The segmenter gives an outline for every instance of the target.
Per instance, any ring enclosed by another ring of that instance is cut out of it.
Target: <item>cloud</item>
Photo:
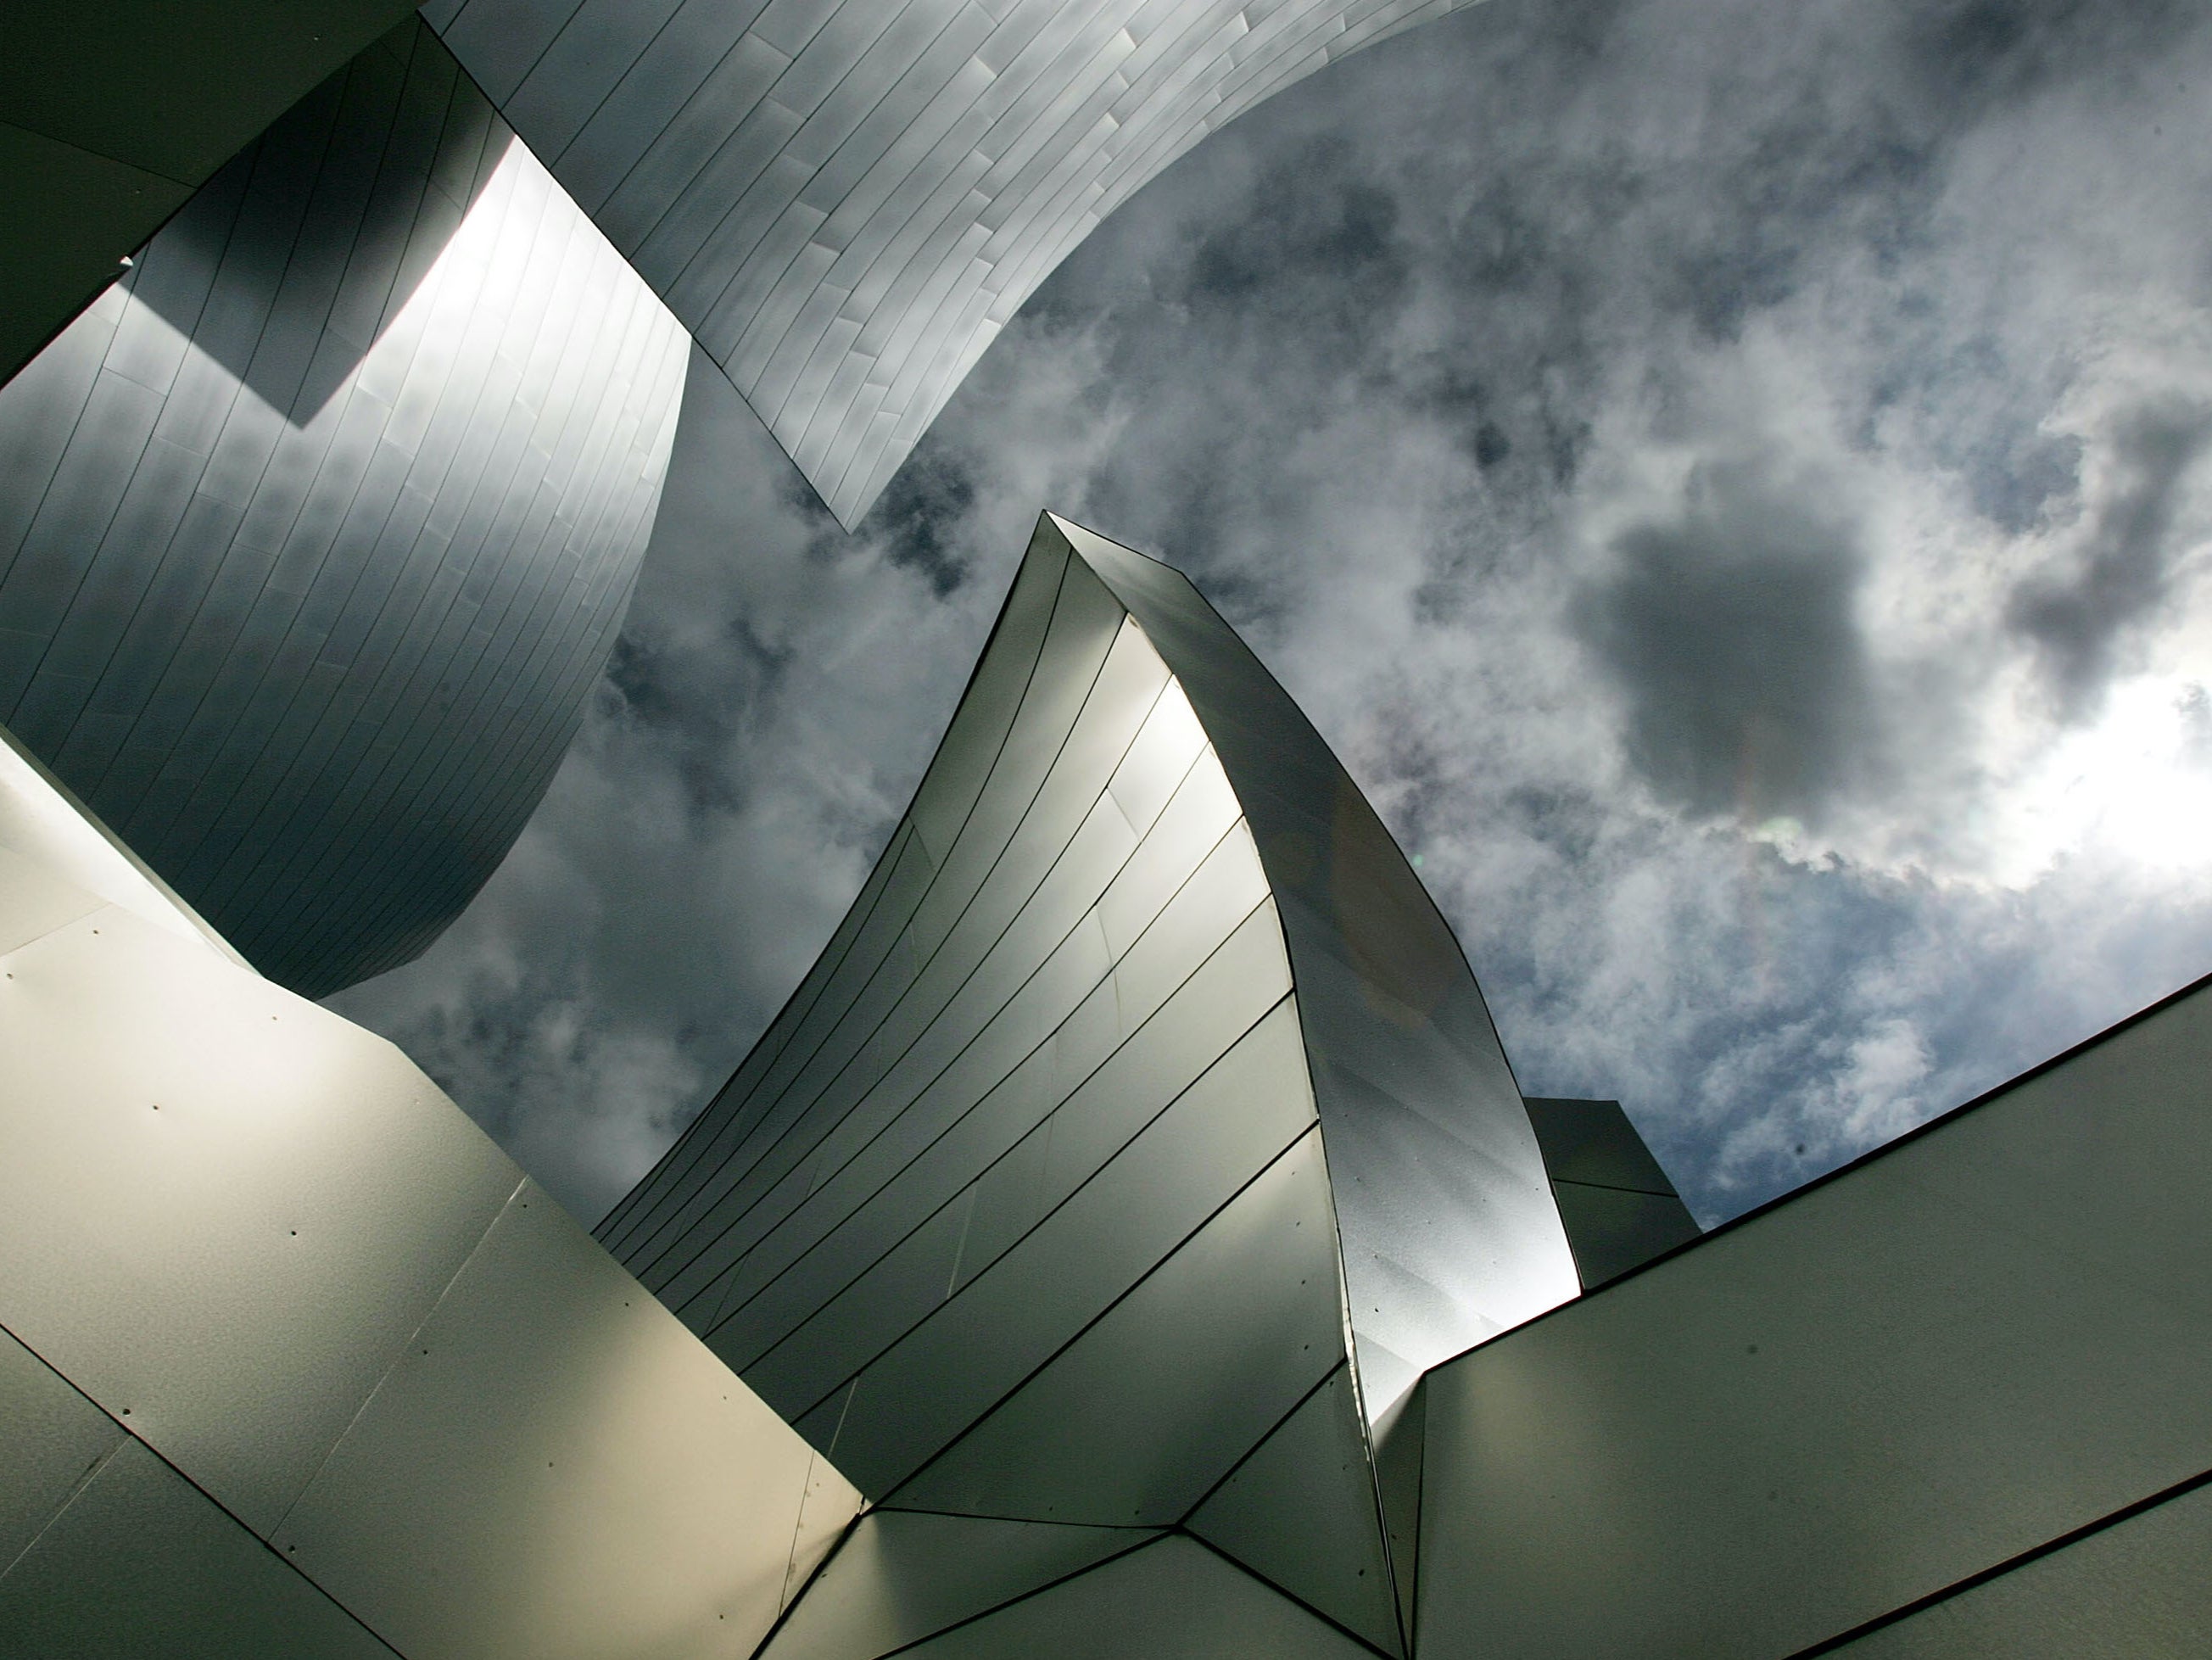
[[[2008,611],[2009,623],[2039,648],[2059,702],[2068,714],[2079,716],[2109,682],[2124,646],[2142,624],[2163,614],[2171,592],[2177,548],[2173,534],[2188,475],[2212,441],[2212,406],[2169,396],[2130,411],[2118,423],[2110,445],[2109,465],[2116,476],[2068,570],[2025,580],[2014,592]]]
[[[1735,813],[1748,824],[1781,816],[1818,820],[1829,797],[1863,779],[1877,742],[1869,657],[1854,610],[1864,560],[1850,527],[1819,516],[1802,486],[1764,477],[1757,462],[1705,463],[1692,474],[1679,516],[1631,526],[1614,540],[1617,569],[1583,594],[1575,615],[1598,670],[1625,690],[1629,756],[1662,794],[1701,813]]]

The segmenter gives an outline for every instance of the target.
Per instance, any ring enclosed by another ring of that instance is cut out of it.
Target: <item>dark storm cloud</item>
[[[886,556],[893,564],[923,575],[939,599],[949,596],[966,579],[969,567],[957,539],[965,516],[975,505],[975,486],[968,469],[939,447],[917,453],[894,477],[868,515],[866,531],[883,534],[887,540]]]
[[[1626,696],[1628,755],[1660,794],[1700,813],[1733,813],[1751,823],[1780,813],[1814,821],[1832,796],[1862,781],[1878,739],[1868,653],[1854,608],[1865,560],[1850,530],[1821,516],[1757,466],[1741,463],[1703,466],[1692,477],[1679,517],[1633,526],[1614,541],[1615,569],[1581,597],[1574,616],[1596,666]]]
[[[2015,592],[2008,611],[2012,624],[2038,647],[2062,708],[2076,716],[2093,708],[2126,645],[2144,623],[2162,614],[2170,596],[2179,553],[2172,534],[2186,477],[2212,441],[2212,408],[2191,402],[2168,400],[2130,412],[2118,423],[2112,449],[2118,476],[2116,486],[2094,517],[2071,571],[2025,581]]]

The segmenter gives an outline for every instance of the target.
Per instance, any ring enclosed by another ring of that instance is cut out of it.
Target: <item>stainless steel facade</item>
[[[744,1654],[757,1643],[852,1517],[860,1498],[387,1043],[254,975],[0,733],[0,1654],[301,1660],[301,1657],[651,1657]]]
[[[1291,702],[1181,576],[1047,515],[943,746],[862,896],[813,972],[728,1086],[600,1231],[611,1248],[765,1398],[883,1505],[934,1516],[871,1545],[871,1563],[963,1517],[1068,1527],[1042,1555],[1127,1549],[1130,1529],[1182,1529],[1385,1652],[1403,1652],[1367,1428],[1424,1366],[1576,1293],[1574,1272],[1534,1137],[1465,962],[1389,836]],[[811,1604],[781,1641],[814,1653]],[[1188,1540],[1142,1558],[1146,1573],[1186,1559]]]
[[[410,19],[311,94],[196,194],[125,276],[0,393],[0,717],[273,978],[316,995],[407,959],[436,935],[496,866],[551,777],[618,627],[654,514],[688,356],[684,331],[507,129],[430,33]]]
[[[842,524],[855,525],[991,341],[1049,272],[1115,205],[1212,131],[1307,73],[1467,0],[429,0],[422,10],[527,142],[724,368]]]

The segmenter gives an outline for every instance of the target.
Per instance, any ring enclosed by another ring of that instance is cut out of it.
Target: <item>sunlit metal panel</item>
[[[2118,1533],[2134,1509],[2194,1487],[2212,1470],[2212,1396],[2203,1387],[2212,1327],[2205,1218],[2212,1213],[2212,1137],[2205,1130],[2212,985],[2199,985],[1859,1163],[1433,1371],[1426,1377],[1418,1626],[1424,1660],[1474,1657],[1776,1657],[1820,1651],[1859,1628],[1925,1607],[1927,1614],[1844,1653],[2180,1653],[2203,1648],[2202,1523],[2172,1503],[2172,1528]],[[2051,1622],[2039,1643],[2008,1640],[2039,1608]]]
[[[1,753],[0,891],[0,1651],[40,1655],[343,1656],[610,1657],[746,1652],[763,1638],[853,1517],[860,1496],[388,1044],[262,978],[203,931],[11,746]]]

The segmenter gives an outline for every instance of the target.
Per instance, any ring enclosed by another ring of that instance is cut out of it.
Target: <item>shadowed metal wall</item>
[[[854,526],[999,331],[1094,225],[1160,169],[1237,114],[1326,64],[1467,0],[430,0],[422,9],[516,129],[721,365],[842,523]]]
[[[1069,1572],[1092,1584],[1254,1573],[1381,1651],[1403,1652],[1365,1425],[1416,1365],[1574,1294],[1577,1285],[1536,1146],[1464,962],[1395,848],[1288,699],[1179,575],[1047,515],[940,751],[858,903],[762,1043],[662,1164],[601,1226],[602,1237],[719,1354],[888,1510],[854,1536],[769,1652],[831,1653],[833,1627],[870,1655],[933,1629],[896,1590],[997,1552],[1002,1566],[939,1602],[949,1624]]]
[[[640,1660],[749,1652],[852,1517],[859,1496],[598,1247],[390,1044],[258,977],[0,735],[0,1651],[11,1657],[161,1656],[164,1660],[302,1660],[306,1657]]]
[[[687,361],[684,331],[501,124],[430,33],[411,19],[318,89],[196,195],[120,282],[0,393],[0,715],[267,974],[317,996],[409,958],[435,936],[495,869],[550,781],[620,623],[657,503]]]
[[[12,0],[0,13],[0,382],[4,382],[118,276],[122,265],[211,174],[299,98],[413,9],[403,0]]]
[[[2203,1554],[2212,1533],[2212,984],[2201,983],[2024,1078],[1835,1175],[1428,1373],[1421,1493],[1418,1647],[1423,1657],[1778,1660],[1793,1655],[2160,1657],[2212,1651],[2212,1599]]]
[[[1700,1235],[1698,1226],[1619,1103],[1608,1100],[1523,1098],[1544,1158],[1553,1195],[1573,1251],[1583,1288],[1593,1289]]]

